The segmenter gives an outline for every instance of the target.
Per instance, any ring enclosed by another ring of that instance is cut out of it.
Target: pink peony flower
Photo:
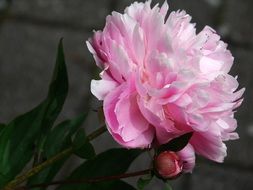
[[[103,107],[108,130],[116,141],[123,146],[129,148],[142,148],[155,146],[166,143],[172,139],[188,132],[194,132],[190,142],[195,152],[217,162],[222,162],[226,154],[226,146],[223,141],[237,139],[238,135],[235,131],[237,124],[234,118],[234,111],[241,103],[244,89],[237,91],[238,85],[236,78],[228,74],[233,63],[233,57],[225,44],[211,27],[206,26],[200,33],[196,34],[195,24],[190,23],[191,17],[184,11],[171,12],[167,17],[168,5],[166,1],[160,9],[157,5],[151,8],[151,0],[144,3],[134,3],[125,9],[124,14],[113,12],[106,20],[105,29],[95,32],[94,37],[87,42],[88,48],[94,56],[97,65],[103,70],[100,75],[101,80],[91,80],[91,91],[99,100],[103,100]]]
[[[156,172],[160,177],[164,179],[168,179],[176,177],[183,172],[183,173],[192,172],[193,169],[195,165],[195,156],[194,151],[191,145],[189,143],[185,148],[178,152],[166,151],[163,152],[156,156],[154,160],[154,167]]]

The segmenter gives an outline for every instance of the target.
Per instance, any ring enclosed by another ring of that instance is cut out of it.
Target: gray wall
[[[60,37],[64,37],[64,44],[68,69],[70,77],[70,92],[60,119],[69,118],[80,113],[89,105],[95,108],[99,103],[89,93],[89,84],[93,74],[96,70],[94,62],[85,45],[87,38],[91,36],[93,29],[102,29],[105,21],[105,16],[113,10],[122,11],[126,5],[130,4],[133,0],[13,0],[8,8],[7,0],[0,0],[0,90],[0,122],[7,122],[19,114],[29,110],[41,101],[46,94],[47,88],[52,71],[54,63],[57,44]],[[238,130],[241,139],[228,143],[228,156],[223,164],[216,164],[198,157],[196,168],[192,175],[186,175],[172,182],[174,189],[195,190],[201,189],[212,190],[220,190],[224,189],[235,190],[253,190],[253,76],[253,20],[253,0],[168,0],[171,10],[184,9],[193,16],[193,21],[197,23],[197,28],[201,29],[205,25],[209,25],[215,28],[222,35],[222,39],[227,42],[235,58],[235,63],[232,70],[233,75],[238,74],[241,87],[246,87],[245,100],[236,115],[238,119]],[[94,142],[99,152],[111,146],[117,146],[109,135],[105,135]],[[144,155],[132,165],[131,170],[147,167],[149,161],[148,156]],[[80,161],[74,157],[67,163],[65,168],[58,177],[59,178],[67,174]],[[90,117],[86,124],[87,130],[91,131],[98,126],[95,113],[91,112]],[[155,181],[146,189],[162,189],[162,183]],[[134,184],[134,179],[129,181]]]

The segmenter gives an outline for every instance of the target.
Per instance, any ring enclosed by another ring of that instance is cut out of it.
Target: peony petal
[[[160,10],[160,13],[165,17],[167,14],[169,7],[168,2],[167,4],[167,0],[165,0]]]
[[[182,160],[183,166],[183,172],[188,173],[188,172],[192,172],[193,169],[195,165],[195,152],[193,146],[191,144],[187,144],[189,145],[186,145],[183,149],[178,152],[177,153],[177,154],[180,158],[181,162]]]
[[[226,146],[222,141],[221,137],[219,133],[219,129],[215,126],[216,127],[212,126],[212,128],[205,132],[194,132],[192,137],[190,141],[191,144],[194,148],[197,153],[206,157],[211,160],[218,162],[223,162],[227,154],[226,151],[227,150]]]
[[[142,64],[144,59],[145,53],[145,47],[143,32],[139,25],[140,24],[136,24],[135,28],[134,28],[132,44],[132,48],[134,52],[135,56],[135,61],[136,59],[137,64]]]
[[[120,132],[119,128],[119,124],[116,116],[114,111],[116,105],[119,100],[119,97],[123,90],[126,86],[126,85],[127,84],[123,83],[108,94],[105,98],[103,103],[103,107],[105,119],[106,123],[107,123],[108,129],[111,133],[118,133]]]
[[[113,91],[106,96],[104,102],[104,110],[105,118],[109,132],[110,132],[115,140],[120,144],[126,147],[132,148],[135,147],[142,147],[142,148],[150,146],[153,140],[154,136],[154,130],[150,124],[145,119],[140,112],[136,100],[136,94],[129,94],[129,96],[126,96],[127,92],[123,90],[129,88],[127,84],[125,83],[117,87],[114,91]],[[132,91],[130,89],[129,93]]]
[[[200,71],[204,73],[205,74],[217,71],[220,71],[224,63],[223,61],[211,59],[211,58],[205,56],[201,58],[199,63],[200,65]]]
[[[111,80],[105,80],[101,79],[103,80],[92,80],[91,83],[91,88],[90,86],[92,94],[98,98],[100,100],[104,100],[105,97],[108,93],[116,88],[118,84],[115,81]]]
[[[136,138],[132,140],[127,142],[123,142],[122,145],[128,148],[137,148],[135,147],[144,148],[150,148],[152,144],[154,137],[154,133],[155,133],[153,128],[151,126],[150,128],[142,133]]]
[[[119,123],[119,128],[121,128],[121,132],[120,132],[122,139],[126,142],[130,141],[136,138],[142,133],[147,130],[150,126],[149,122],[143,117],[140,111],[138,106],[136,97],[136,93],[134,94],[129,94],[125,97],[120,97],[120,99],[116,105],[115,109],[114,111],[117,116],[117,119]]]

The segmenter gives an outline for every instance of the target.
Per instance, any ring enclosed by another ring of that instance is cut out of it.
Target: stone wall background
[[[94,109],[99,104],[96,99],[92,97],[89,91],[89,84],[93,74],[96,70],[94,62],[86,47],[85,42],[92,34],[92,29],[102,29],[107,15],[113,10],[122,12],[125,7],[134,1],[132,0],[0,0],[0,122],[7,122],[19,114],[27,111],[39,103],[46,94],[49,81],[54,64],[57,44],[60,38],[64,37],[65,56],[69,72],[70,88],[69,95],[60,119],[70,118],[82,112],[88,104]],[[232,70],[233,75],[238,74],[241,87],[246,87],[245,100],[236,115],[238,119],[238,130],[241,139],[227,143],[228,147],[228,155],[224,164],[216,164],[198,157],[196,170],[190,175],[186,175],[172,182],[174,189],[197,190],[221,190],[225,189],[236,190],[253,190],[253,184],[253,73],[253,19],[253,0],[168,0],[171,10],[184,9],[191,15],[199,30],[209,24],[221,34],[223,40],[229,44],[229,48],[235,57],[235,63]],[[108,134],[94,141],[96,147],[99,153],[109,147],[117,146]],[[80,160],[73,156],[68,162],[58,177],[66,176]],[[136,170],[149,164],[148,155],[144,155],[133,164],[130,170]],[[98,124],[95,113],[91,112],[85,128],[91,132]],[[147,189],[162,189],[162,183],[155,179]],[[163,3],[163,0],[153,0],[153,3]],[[130,183],[136,183],[133,178]]]

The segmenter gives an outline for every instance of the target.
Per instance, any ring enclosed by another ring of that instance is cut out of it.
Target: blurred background
[[[6,123],[16,116],[29,110],[39,103],[47,95],[47,89],[54,64],[58,40],[63,37],[70,84],[69,95],[60,119],[70,118],[79,114],[85,110],[87,106],[96,109],[100,103],[90,94],[89,87],[92,76],[96,71],[95,64],[84,43],[92,34],[93,29],[97,30],[103,28],[106,15],[110,14],[113,10],[122,12],[126,6],[133,2],[133,0],[0,0],[0,123]],[[174,190],[182,189],[187,190],[221,190],[225,189],[234,190],[253,190],[253,184],[253,62],[253,0],[168,0],[171,10],[184,9],[191,14],[199,32],[205,25],[209,25],[217,30],[223,40],[229,44],[229,48],[235,57],[235,63],[231,71],[232,75],[238,75],[241,87],[247,87],[244,96],[244,102],[236,114],[238,121],[238,132],[241,138],[236,141],[228,142],[228,156],[223,164],[217,164],[198,157],[196,167],[192,175],[185,175],[171,182]],[[98,153],[110,147],[118,146],[107,133],[106,134],[93,142]],[[145,169],[149,164],[149,159],[147,155],[143,155],[134,162],[129,170],[135,171],[139,169]],[[58,179],[68,175],[75,166],[81,161],[74,157],[67,162]],[[95,112],[91,111],[89,118],[85,125],[88,131],[92,131],[99,126]],[[163,189],[163,184],[157,180],[153,180],[152,184],[146,190]],[[153,4],[158,3],[163,3],[163,1],[153,0]],[[130,183],[135,184],[136,179],[130,179]]]

